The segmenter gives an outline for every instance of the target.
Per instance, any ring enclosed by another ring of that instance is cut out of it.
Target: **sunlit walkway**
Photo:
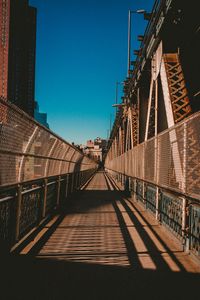
[[[92,179],[85,188],[77,193],[64,216],[56,218],[47,225],[35,240],[22,250],[20,258],[13,260],[12,266],[14,275],[17,279],[17,268],[22,270],[23,283],[26,288],[33,288],[31,295],[26,299],[69,299],[141,299],[148,296],[148,299],[186,299],[190,294],[191,289],[196,289],[198,285],[200,269],[190,256],[183,252],[181,246],[169,232],[160,225],[137,203],[124,198],[122,192],[118,190],[114,182],[104,172],[99,172]],[[18,285],[16,290],[21,296],[14,299],[23,299],[23,292]],[[34,278],[33,287],[30,278]]]
[[[123,198],[122,194],[117,190],[114,184],[103,172],[99,172],[93,178],[83,191],[78,194],[73,204],[50,238],[42,244],[36,253],[37,257],[50,258],[71,261],[114,265],[123,266],[130,266],[136,269],[140,268],[153,270],[162,269],[174,271],[178,271],[185,270],[191,272],[196,272],[197,268],[190,259],[188,255],[184,252],[178,243],[174,241],[172,236],[150,216],[143,208],[132,202]]]

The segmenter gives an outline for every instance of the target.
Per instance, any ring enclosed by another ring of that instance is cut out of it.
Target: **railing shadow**
[[[14,255],[1,261],[1,268],[0,289],[4,299],[33,299],[37,300],[52,299],[85,299],[89,300],[108,299],[189,299],[199,286],[200,278],[199,274],[186,272],[183,264],[177,258],[165,239],[160,236],[153,225],[143,218],[139,209],[131,208],[128,201],[124,199],[122,192],[114,190],[84,190],[76,193],[71,200],[64,213],[55,225],[49,227],[46,234],[34,245],[27,255]],[[175,271],[165,259],[166,255],[177,267],[179,271]],[[143,264],[146,258],[150,259],[153,264]],[[159,250],[158,242],[164,250]],[[145,228],[150,228],[151,234]]]
[[[199,286],[199,275],[187,273],[166,272],[147,270],[139,270],[135,271],[128,268],[95,264],[59,261],[26,257],[16,257],[9,260],[9,262],[4,261],[1,265],[1,278],[0,282],[2,299],[7,300],[15,299],[18,300],[31,299],[38,300],[83,299],[88,300],[121,299],[150,299],[154,300],[159,299],[190,299],[192,294],[194,296]]]

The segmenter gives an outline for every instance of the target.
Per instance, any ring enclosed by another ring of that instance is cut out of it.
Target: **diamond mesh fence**
[[[200,112],[197,112],[190,117],[165,131],[128,151],[119,156],[113,155],[113,156],[108,152],[105,163],[105,168],[136,178],[155,184],[159,186],[174,190],[190,196],[199,199],[200,189]]]
[[[58,175],[96,168],[96,163],[83,155],[83,153],[54,133],[38,123],[17,107],[0,98],[0,186],[3,185],[14,184],[20,182]]]

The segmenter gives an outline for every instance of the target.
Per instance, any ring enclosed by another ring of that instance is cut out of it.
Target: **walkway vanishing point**
[[[126,198],[123,192],[119,190],[115,182],[104,171],[95,174],[84,189],[76,193],[63,215],[54,217],[25,247],[20,249],[21,255],[9,258],[8,262],[4,259],[4,270],[1,274],[1,289],[7,289],[3,300],[10,299],[47,299],[51,300],[62,299],[167,299],[189,299],[194,291],[198,290],[200,268],[195,260],[185,253],[171,233],[165,229],[137,202],[130,198]]]

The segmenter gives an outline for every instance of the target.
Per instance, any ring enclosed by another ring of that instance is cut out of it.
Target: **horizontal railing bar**
[[[194,203],[200,204],[200,198],[198,198],[193,195],[181,192],[181,191],[176,189],[176,188],[166,186],[161,184],[159,185],[156,183],[155,182],[144,179],[142,179],[138,177],[136,177],[129,175],[126,174],[106,167],[106,169],[122,175],[128,177],[132,178],[133,179],[141,181],[145,183],[153,185],[159,188],[165,189],[167,191],[171,193],[175,193],[180,196],[185,197],[192,200],[196,201],[198,201]]]
[[[7,184],[1,185],[0,187],[0,191],[2,190],[6,191],[8,189],[12,189],[10,188],[16,189],[19,185],[23,185],[34,184],[40,182],[41,182],[42,185],[45,179],[49,179],[50,180],[57,177],[61,176],[61,178],[73,174],[75,174],[92,170],[94,168],[90,169],[78,171],[66,173],[55,175],[43,177],[33,179],[29,180],[23,181]]]
[[[48,182],[47,185],[48,186],[55,184],[56,184],[56,181],[51,181],[53,182]]]
[[[35,191],[43,189],[42,188],[42,186],[37,187],[26,190],[22,191],[22,195],[24,195]]]
[[[9,201],[15,197],[12,196],[8,196],[0,199],[0,203]]]

